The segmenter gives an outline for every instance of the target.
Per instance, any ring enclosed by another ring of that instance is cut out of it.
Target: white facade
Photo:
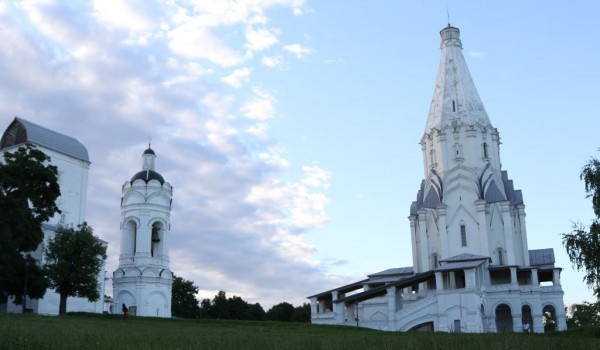
[[[560,268],[555,268],[553,249],[528,250],[524,203],[520,190],[515,190],[507,172],[502,170],[499,151],[500,139],[498,130],[493,127],[477,92],[464,59],[458,29],[448,26],[441,31],[441,58],[433,97],[424,135],[421,139],[424,176],[416,201],[412,203],[409,217],[413,259],[413,267],[387,270],[370,276],[365,280],[312,296],[312,322],[317,323],[346,324],[389,330],[429,329],[439,331],[492,332],[523,330],[526,323],[533,332],[543,332],[543,314],[547,312],[554,318],[558,330],[566,329],[562,289],[560,285]]]
[[[73,138],[45,128],[20,118],[15,118],[3,134],[1,142],[0,158],[6,152],[13,152],[25,144],[33,144],[50,158],[50,164],[58,167],[58,179],[61,195],[56,202],[62,214],[57,214],[43,225],[44,241],[31,255],[43,264],[43,249],[47,241],[53,238],[58,225],[71,226],[75,227],[85,221],[85,214],[87,199],[88,175],[90,163],[86,149],[80,142]],[[59,311],[60,296],[53,289],[48,289],[43,298],[38,300],[27,298],[27,309],[40,314],[57,315]],[[67,312],[102,312],[102,298],[96,302],[90,302],[85,298],[70,297],[67,303]],[[22,312],[22,305],[15,305],[10,299],[6,307],[6,312]],[[104,267],[98,277],[101,296],[104,292]]]
[[[143,154],[142,171],[136,173],[130,181],[125,182],[122,188],[121,211],[121,249],[119,259],[119,267],[113,272],[113,313],[120,313],[123,304],[128,307],[131,315],[161,317],[171,317],[172,274],[169,268],[169,258],[168,245],[170,226],[170,217],[172,194],[172,188],[154,168],[155,152],[149,148]]]

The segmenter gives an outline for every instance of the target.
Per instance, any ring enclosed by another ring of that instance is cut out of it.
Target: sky
[[[102,0],[90,1],[0,1],[0,128],[5,129],[16,116],[79,139],[88,149],[91,161],[86,216],[96,235],[108,242],[107,276],[119,265],[121,186],[140,170],[149,139],[157,155],[156,169],[174,187],[170,245],[171,271],[199,286],[198,298],[212,298],[220,289],[267,308],[284,300],[299,306],[307,297],[391,267],[412,265],[408,211],[424,176],[420,146],[433,92],[440,54],[439,31],[450,22],[461,30],[464,56],[493,126],[501,132],[501,163],[525,198],[529,249],[553,248],[560,267],[565,304],[594,299],[582,280],[583,274],[573,270],[561,242],[561,233],[568,233],[574,220],[588,225],[594,216],[578,173],[587,160],[598,155],[600,59],[599,34],[600,3],[593,1],[481,1],[215,0]],[[113,294],[109,282],[106,293]]]

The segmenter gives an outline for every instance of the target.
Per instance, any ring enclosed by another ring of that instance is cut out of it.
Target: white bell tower
[[[123,304],[128,307],[131,315],[158,317],[171,317],[172,274],[169,268],[169,255],[168,246],[170,227],[170,218],[172,195],[172,187],[155,169],[154,163],[156,156],[155,152],[150,147],[143,152],[142,171],[138,172],[122,186],[121,213],[121,247],[119,261],[119,267],[113,272],[113,306],[115,314],[120,312]]]

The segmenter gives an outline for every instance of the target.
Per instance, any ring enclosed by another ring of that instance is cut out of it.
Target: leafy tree
[[[237,296],[227,298],[226,292],[220,290],[215,296],[212,301],[208,299],[203,299],[201,303],[200,312],[200,318],[224,319],[247,320],[265,320],[265,312],[260,304],[250,304]]]
[[[23,253],[34,251],[43,240],[42,223],[48,220],[55,214],[60,212],[56,204],[56,200],[60,195],[60,188],[57,178],[58,170],[56,166],[49,165],[50,158],[32,145],[25,145],[12,152],[4,152],[4,163],[0,162],[0,220],[0,296],[14,295],[16,304],[21,304],[25,287],[25,271],[28,275],[28,295],[32,298],[42,298],[46,289],[46,283],[41,267]]]
[[[45,268],[49,281],[50,287],[55,288],[60,295],[59,314],[66,315],[67,297],[84,297],[93,302],[99,300],[101,295],[98,280],[98,275],[103,267],[106,256],[106,246],[94,235],[91,227],[85,222],[75,229],[66,227],[59,227],[54,238],[49,240],[44,252],[46,259]]]
[[[292,317],[294,313],[294,308],[292,304],[286,302],[282,302],[282,303],[275,305],[267,312],[266,316],[268,320],[279,321],[284,322],[288,322],[292,321]]]
[[[310,322],[311,318],[311,309],[310,304],[304,302],[302,306],[298,306],[294,308],[294,312],[292,315],[291,321],[296,322]]]
[[[568,328],[573,328],[585,326],[600,326],[600,303],[596,302],[596,303],[583,302],[583,304],[574,304],[570,306],[570,312],[567,318],[567,324]]]
[[[201,301],[200,306],[199,318],[208,318],[208,319],[212,318],[211,313],[211,303],[210,299],[206,298]]]
[[[193,281],[183,279],[183,278],[174,275],[174,278],[172,288],[172,312],[173,316],[184,318],[198,318],[200,314],[200,309],[196,295],[198,292],[199,288],[193,284]]]
[[[593,210],[596,217],[588,229],[581,223],[573,223],[573,229],[571,233],[563,234],[563,242],[570,260],[577,269],[585,272],[584,280],[593,291],[596,297],[600,299],[600,191],[600,160],[593,158],[583,167],[580,177],[585,183],[586,197],[592,199]]]
[[[266,317],[266,313],[260,304],[261,303],[257,303],[253,304],[248,304],[247,318],[245,319],[249,320],[264,321]]]

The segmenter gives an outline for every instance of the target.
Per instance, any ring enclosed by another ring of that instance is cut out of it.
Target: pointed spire
[[[441,57],[433,96],[426,126],[425,133],[429,133],[433,129],[440,129],[444,126],[459,123],[470,125],[478,123],[485,125],[491,124],[473,81],[462,53],[462,46],[459,29],[449,25],[440,31],[441,39]]]

